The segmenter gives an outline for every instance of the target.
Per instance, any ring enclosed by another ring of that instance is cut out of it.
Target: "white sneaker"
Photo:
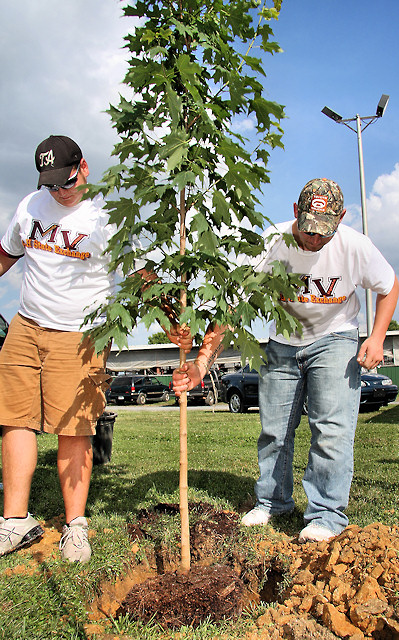
[[[271,520],[271,514],[263,509],[258,507],[255,507],[244,516],[241,521],[241,524],[245,526],[265,525]]]
[[[310,541],[327,541],[338,535],[326,527],[319,525],[312,524],[310,523],[300,532],[298,540],[301,544]]]
[[[22,547],[28,546],[36,539],[40,537],[44,534],[44,531],[40,524],[28,513],[26,518],[11,518],[5,519],[0,516],[0,556],[8,554]]]
[[[91,548],[88,539],[88,525],[85,517],[78,517],[71,521],[69,525],[64,525],[62,532],[62,536],[59,544],[59,548],[61,552],[61,559],[73,562],[87,563],[90,559],[91,555]]]

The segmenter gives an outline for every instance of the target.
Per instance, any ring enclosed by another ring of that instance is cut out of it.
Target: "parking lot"
[[[111,411],[115,411],[117,414],[120,410],[125,411],[171,411],[178,412],[180,408],[178,405],[160,405],[158,402],[150,405],[139,406],[134,404],[130,405],[127,404],[123,405],[107,405],[106,410]],[[213,406],[201,405],[188,405],[187,410],[188,412],[192,411],[221,412],[229,412],[229,408],[227,403],[220,402]],[[254,412],[259,413],[258,408],[253,407],[248,409],[249,412]],[[399,399],[394,402],[388,406],[391,406],[399,404]]]

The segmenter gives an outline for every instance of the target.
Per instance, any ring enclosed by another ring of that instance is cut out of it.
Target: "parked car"
[[[118,375],[112,382],[110,387],[106,392],[107,402],[114,402],[117,404],[135,402],[140,405],[144,405],[148,401],[163,401],[167,402],[170,398],[170,392],[169,387],[153,376],[135,375]]]
[[[361,390],[360,411],[370,411],[377,410],[395,400],[398,393],[398,386],[394,384],[391,379],[387,376],[367,371],[361,374]]]
[[[220,381],[221,400],[229,405],[230,412],[235,413],[241,413],[247,411],[249,407],[258,407],[258,387],[259,375],[256,370],[250,370],[248,365],[235,372],[223,375]]]
[[[1,348],[3,344],[8,331],[9,324],[8,323],[2,315],[0,313],[0,348]]]
[[[217,371],[212,369],[208,374],[206,374],[200,384],[195,387],[191,390],[187,392],[187,402],[191,404],[199,403],[202,404],[204,403],[210,406],[214,405],[220,398],[220,380]],[[178,399],[176,399],[176,403],[178,403]],[[171,389],[172,382],[170,386]]]
[[[228,403],[230,412],[235,413],[239,413],[247,411],[249,407],[258,407],[258,382],[259,378],[258,373],[254,370],[250,370],[248,365],[234,373],[224,375],[221,379],[221,400]],[[361,377],[361,390],[360,411],[370,411],[377,410],[396,399],[398,392],[398,388],[389,377],[376,373],[366,372],[362,372]],[[304,413],[306,413],[306,402],[304,405]]]

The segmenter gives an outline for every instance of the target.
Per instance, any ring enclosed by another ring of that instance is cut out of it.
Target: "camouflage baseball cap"
[[[308,182],[301,191],[298,202],[298,215],[297,219],[298,229],[303,232],[310,232],[322,235],[328,235],[333,233],[337,229],[343,210],[344,201],[342,192],[338,184],[331,180],[323,178],[321,179],[314,179]]]

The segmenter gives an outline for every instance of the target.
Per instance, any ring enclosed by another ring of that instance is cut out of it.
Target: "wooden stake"
[[[180,472],[179,483],[180,505],[181,531],[181,572],[188,572],[190,569],[190,549],[189,526],[188,497],[188,468],[187,445],[187,393],[183,392],[180,397],[180,430],[179,434],[180,442]],[[186,227],[185,190],[180,191],[180,255],[185,255],[186,239]],[[186,274],[182,272],[181,279],[182,285],[180,295],[180,301],[181,313],[185,310],[187,305],[186,280]],[[183,349],[180,349],[180,367],[186,362],[186,355]]]

